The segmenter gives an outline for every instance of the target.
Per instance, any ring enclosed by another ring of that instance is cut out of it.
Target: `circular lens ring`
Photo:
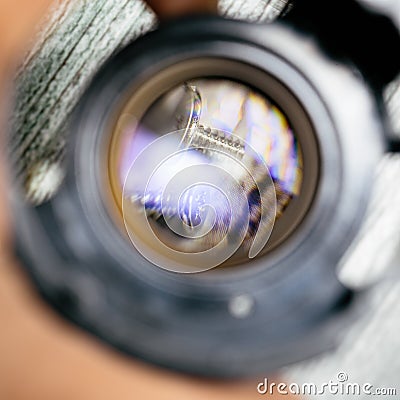
[[[280,118],[285,119],[284,114],[278,110],[283,108],[288,116],[290,126],[294,132],[301,132],[301,135],[295,135],[301,149],[301,157],[300,162],[303,176],[301,186],[301,194],[292,198],[277,221],[271,237],[263,253],[263,255],[278,247],[287,240],[302,222],[311,206],[316,191],[319,171],[319,163],[318,144],[315,137],[313,128],[305,111],[290,91],[276,79],[264,71],[247,64],[225,58],[215,57],[206,57],[187,60],[162,69],[159,73],[155,73],[139,87],[132,87],[130,93],[118,113],[119,117],[115,117],[115,127],[110,135],[110,142],[106,142],[104,146],[109,149],[109,159],[108,163],[112,190],[104,201],[109,205],[116,202],[120,210],[114,213],[114,222],[120,225],[121,230],[125,229],[121,219],[121,204],[120,173],[116,166],[120,162],[121,144],[125,148],[130,146],[124,135],[127,129],[133,131],[138,127],[141,118],[161,94],[172,90],[184,80],[190,80],[202,74],[208,76],[220,76],[216,82],[223,82],[230,78],[235,82],[244,82],[251,87],[257,87],[260,94],[268,93],[274,99],[270,105],[278,107],[276,112]],[[285,194],[277,184],[276,189],[280,199],[285,198]],[[110,181],[104,180],[101,186],[108,187]],[[239,87],[244,84],[236,83]],[[149,115],[154,121],[154,116]],[[103,176],[107,176],[105,171]]]

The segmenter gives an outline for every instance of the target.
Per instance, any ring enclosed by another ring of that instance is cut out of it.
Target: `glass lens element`
[[[243,262],[259,254],[267,243],[275,222],[285,211],[292,199],[300,195],[302,180],[302,153],[295,134],[283,112],[264,95],[245,85],[229,80],[204,78],[188,81],[169,91],[156,100],[142,116],[124,114],[125,120],[113,149],[117,154],[110,166],[110,176],[117,204],[121,205],[125,226],[133,244],[147,258],[160,267],[177,272],[199,272],[224,264]]]

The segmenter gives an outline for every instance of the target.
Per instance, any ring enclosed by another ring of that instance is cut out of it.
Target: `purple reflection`
[[[120,165],[119,172],[120,181],[122,185],[123,185],[131,167],[133,163],[136,159],[140,153],[142,151],[155,140],[159,137],[154,133],[140,124],[137,128],[132,128],[128,130],[125,134],[123,138],[123,144],[121,147],[123,148]]]

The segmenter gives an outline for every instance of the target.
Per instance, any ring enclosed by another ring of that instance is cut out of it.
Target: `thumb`
[[[197,14],[216,14],[217,12],[218,0],[171,0],[167,1],[163,0],[147,0],[147,2],[152,9],[153,9],[160,19],[164,19],[173,18],[186,15]]]

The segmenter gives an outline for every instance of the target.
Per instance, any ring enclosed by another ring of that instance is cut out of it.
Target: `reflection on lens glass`
[[[203,79],[186,81],[161,96],[140,116],[132,110],[120,117],[118,134],[114,134],[112,149],[114,153],[108,169],[116,204],[121,209],[129,235],[136,238],[152,252],[175,259],[164,268],[174,270],[173,265],[189,263],[194,254],[205,254],[212,249],[219,249],[224,253],[218,265],[231,260],[235,263],[258,254],[266,244],[275,223],[284,213],[291,201],[300,195],[302,183],[302,153],[296,135],[284,114],[278,106],[261,93],[240,83],[224,79]],[[215,267],[203,257],[186,270],[174,269],[184,272],[194,272]],[[145,225],[150,228],[149,234],[145,233]],[[158,264],[164,264],[160,257]],[[214,260],[219,258],[213,253]]]

